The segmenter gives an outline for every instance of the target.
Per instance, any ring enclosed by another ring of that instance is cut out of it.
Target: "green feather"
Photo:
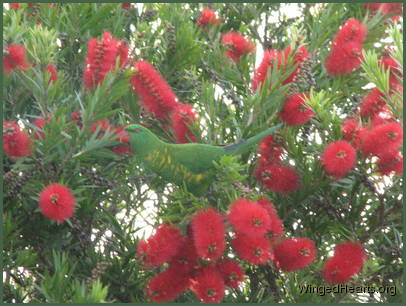
[[[198,196],[204,195],[215,176],[214,161],[219,162],[222,155],[237,155],[248,152],[252,146],[258,143],[266,136],[280,128],[281,124],[271,128],[257,135],[233,145],[225,146],[214,146],[206,144],[191,143],[183,144],[170,144],[162,141],[148,129],[140,125],[132,124],[126,128],[130,136],[130,144],[133,151],[144,164],[148,168],[159,175],[167,181],[172,182],[180,186],[186,185],[187,190]]]

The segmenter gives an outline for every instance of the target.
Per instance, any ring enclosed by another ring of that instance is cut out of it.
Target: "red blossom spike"
[[[76,203],[75,199],[70,189],[66,187],[56,183],[49,185],[40,193],[39,198],[39,207],[42,214],[47,217],[60,223],[69,218],[73,216],[74,211]]]
[[[225,285],[232,288],[238,288],[239,284],[243,281],[244,277],[244,272],[241,267],[237,261],[226,258],[216,264],[217,268],[220,272],[224,280]]]
[[[171,261],[175,257],[183,243],[183,238],[181,233],[179,229],[172,225],[167,224],[163,224],[158,227],[155,234],[150,237],[145,241],[141,241],[138,243],[137,256],[143,259],[144,265],[148,267],[158,267],[164,263]]]
[[[13,45],[6,46],[3,50],[3,68],[6,75],[8,75],[13,71],[19,69],[25,70],[27,69],[29,64],[26,57],[26,50],[24,46],[23,45],[11,44]]]
[[[234,61],[237,62],[239,61],[241,57],[249,53],[252,53],[255,49],[255,44],[249,41],[243,36],[240,33],[236,32],[229,32],[227,33],[222,35],[222,41],[225,46],[229,49],[226,53],[226,55]]]
[[[274,245],[274,254],[275,258],[274,260],[277,266],[281,268],[284,271],[290,272],[302,269],[310,265],[314,260],[316,256],[316,250],[315,245],[313,241],[307,238],[288,238]]]
[[[369,94],[364,97],[363,101],[360,105],[360,112],[363,117],[368,118],[369,118],[377,114],[386,109],[387,104],[384,99],[384,95],[379,89],[375,88],[373,88]]]
[[[187,234],[186,238],[183,242],[178,252],[174,258],[168,263],[171,268],[173,266],[179,272],[177,273],[182,273],[186,275],[191,273],[196,266],[198,262],[198,256],[190,229]]]
[[[131,146],[129,144],[129,136],[128,132],[125,131],[125,126],[122,126],[115,128],[114,134],[119,136],[118,137],[117,141],[121,143],[122,144],[109,148],[118,155],[122,156],[128,154],[132,152]]]
[[[201,12],[200,18],[198,19],[197,20],[197,24],[200,26],[213,25],[221,23],[221,19],[217,17],[216,13],[212,10],[208,8],[204,8]]]
[[[264,197],[263,197],[258,200],[258,204],[260,205],[267,210],[271,222],[270,231],[273,235],[278,237],[283,235],[284,233],[284,228],[282,220],[280,219],[274,206],[273,203]]]
[[[132,87],[141,99],[141,103],[146,109],[148,113],[152,113],[159,119],[168,118],[170,114],[178,104],[176,95],[158,71],[147,61],[139,60],[134,64],[135,72],[134,76],[131,80]]]
[[[336,179],[339,179],[343,177],[354,167],[356,159],[356,152],[354,148],[346,141],[342,140],[331,143],[327,146],[321,156],[321,161],[325,171]]]
[[[365,26],[358,20],[354,18],[350,18],[342,25],[335,37],[333,41],[335,45],[340,45],[344,44],[348,42],[353,42],[361,44],[364,42],[367,34],[367,30]]]
[[[30,137],[23,131],[20,128],[16,123],[9,121],[3,121],[3,149],[5,154],[10,157],[15,158],[30,156],[32,151],[32,145]]]
[[[37,139],[44,139],[45,137],[45,133],[44,135],[43,129],[45,126],[47,121],[51,119],[51,115],[50,117],[49,115],[47,119],[41,118],[36,119],[33,123],[33,125],[37,127],[37,130],[34,130],[34,138]]]
[[[176,138],[176,143],[196,142],[196,138],[191,129],[193,123],[198,121],[197,116],[193,109],[192,105],[186,104],[178,103],[176,107],[171,115],[171,119],[173,131]]]
[[[256,172],[257,177],[259,181],[263,184],[265,188],[275,192],[286,194],[292,192],[296,190],[300,187],[300,178],[296,171],[292,168],[284,165],[268,164],[260,167]]]
[[[263,236],[270,230],[271,224],[270,216],[265,208],[258,204],[245,199],[238,199],[231,204],[229,213],[227,216],[229,222],[237,232],[252,236]]]
[[[55,82],[58,78],[58,74],[56,70],[54,65],[51,64],[49,65],[45,68],[49,71],[50,75],[49,83],[51,83]]]
[[[303,94],[297,93],[287,99],[281,111],[280,115],[282,121],[291,126],[297,126],[302,125],[310,120],[314,113],[309,106],[305,103],[306,96]]]
[[[378,156],[385,153],[398,150],[402,143],[403,139],[403,130],[402,125],[396,122],[378,125],[374,127],[370,130],[362,134],[361,141],[361,152],[366,156],[370,155],[374,155]]]
[[[399,176],[402,176],[403,172],[403,157],[401,153],[397,151],[392,151],[394,152],[387,152],[379,156],[379,160],[377,161],[377,165],[378,167],[377,172],[381,174],[382,175],[389,175],[393,173]]]
[[[270,163],[280,163],[280,159],[282,154],[283,149],[280,145],[276,143],[275,138],[273,135],[268,135],[259,143],[258,148],[258,152],[263,160],[265,160]]]
[[[193,238],[198,255],[202,258],[216,260],[222,256],[224,252],[225,248],[225,229],[223,220],[223,216],[219,213],[213,208],[208,208],[198,212],[191,220],[191,224],[193,232]]]
[[[195,294],[197,298],[203,302],[208,303],[217,303],[221,302],[224,296],[224,282],[222,276],[215,266],[208,265],[208,266],[202,268],[196,272],[191,288]]]
[[[357,42],[349,42],[334,46],[333,46],[331,51],[327,57],[325,61],[325,66],[329,75],[334,76],[353,73],[352,72],[361,65],[362,51],[362,45]]]
[[[254,265],[263,265],[273,258],[273,251],[271,247],[269,239],[264,236],[254,236],[254,237],[240,233],[236,233],[236,237],[231,241],[231,245],[241,259],[245,260],[250,263]]]

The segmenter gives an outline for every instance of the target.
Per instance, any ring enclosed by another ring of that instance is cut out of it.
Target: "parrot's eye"
[[[140,133],[142,130],[138,128],[133,131],[136,133]]]

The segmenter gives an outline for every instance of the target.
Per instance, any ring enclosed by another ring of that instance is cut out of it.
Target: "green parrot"
[[[262,132],[255,136],[237,143],[225,146],[216,146],[196,143],[174,144],[167,143],[159,139],[155,134],[145,127],[137,124],[131,124],[125,128],[130,137],[130,145],[133,151],[146,167],[156,173],[169,182],[175,183],[180,186],[186,185],[188,191],[197,196],[204,195],[215,176],[215,168],[213,162],[219,162],[222,155],[238,155],[248,152],[251,147],[259,142],[265,137],[281,127],[282,123],[277,125]]]

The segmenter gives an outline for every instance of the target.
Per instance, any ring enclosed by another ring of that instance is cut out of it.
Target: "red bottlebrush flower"
[[[110,123],[108,120],[104,119],[101,120],[99,120],[93,124],[92,125],[90,128],[90,131],[94,133],[99,127],[100,125],[99,133],[98,137],[104,135],[106,131],[112,131],[114,128]]]
[[[158,267],[164,263],[169,261],[174,258],[178,252],[182,244],[183,240],[182,234],[178,228],[172,225],[167,224],[163,224],[158,227],[155,234],[147,239],[146,241],[140,241],[138,245],[137,256],[142,258],[146,267]]]
[[[396,16],[396,15],[400,16],[403,15],[403,3],[365,3],[364,5],[368,8],[373,11],[381,11],[384,15],[388,16],[392,14]]]
[[[356,135],[356,134],[360,127],[360,123],[358,119],[351,117],[352,118],[347,118],[341,125],[341,131],[345,140],[350,141],[352,141]]]
[[[292,126],[296,126],[301,125],[309,121],[314,113],[310,108],[304,101],[306,97],[304,94],[297,93],[290,97],[286,100],[284,105],[280,114],[282,120],[288,125]]]
[[[250,263],[254,265],[262,265],[267,263],[273,256],[273,251],[271,247],[269,239],[264,236],[251,236],[240,233],[236,233],[236,237],[231,241],[231,245],[241,259],[245,260]]]
[[[146,286],[145,290],[152,302],[167,302],[172,301],[188,288],[190,285],[189,277],[176,271],[177,270],[170,267],[166,270],[158,274],[154,277],[149,280]]]
[[[169,266],[172,267],[178,271],[178,273],[182,273],[186,275],[190,273],[194,269],[198,262],[198,257],[197,253],[191,232],[188,232],[186,238],[183,242],[176,256],[169,262]]]
[[[58,78],[58,74],[54,66],[54,65],[51,64],[46,67],[46,68],[49,72],[50,74],[50,78],[49,82],[53,82],[57,80]]]
[[[373,128],[379,125],[388,123],[392,123],[396,122],[396,118],[394,114],[387,109],[385,108],[380,112],[372,116],[371,123],[371,127]]]
[[[94,38],[90,39],[88,43],[88,51],[86,57],[86,65],[83,76],[84,80],[85,88],[88,89],[95,87],[103,81],[108,72],[113,71],[115,68],[117,57],[120,57],[120,68],[127,62],[128,56],[128,48],[124,42],[114,39],[109,32],[105,31],[103,34],[102,41],[98,41]]]
[[[5,154],[10,157],[16,158],[23,157],[31,155],[32,147],[31,140],[29,136],[23,131],[20,128],[16,123],[9,121],[5,121],[3,124],[3,149]]]
[[[356,159],[356,152],[354,148],[346,141],[342,140],[331,143],[326,147],[321,157],[322,164],[326,172],[332,176],[337,179],[344,177],[354,166]]]
[[[208,208],[198,212],[191,220],[191,224],[193,232],[193,237],[197,253],[199,257],[209,259],[215,260],[219,258],[223,255],[225,248],[225,229],[223,221],[223,216],[219,213],[213,208]]]
[[[75,199],[70,189],[57,183],[52,183],[54,184],[49,185],[40,193],[39,198],[39,207],[43,215],[47,217],[60,223],[69,218],[73,215],[75,207]]]
[[[260,205],[254,202],[244,199],[238,199],[231,204],[229,213],[227,217],[229,222],[237,232],[252,236],[262,236],[266,234],[270,229],[270,218],[267,210]]]
[[[358,20],[354,18],[350,18],[342,25],[335,37],[333,41],[335,45],[340,45],[344,44],[348,42],[353,42],[361,44],[363,43],[365,39],[367,34],[367,30],[365,26]]]
[[[257,176],[260,181],[266,189],[285,194],[292,192],[298,189],[299,187],[300,178],[296,171],[293,168],[283,165],[268,164],[263,167],[257,171]]]
[[[396,151],[401,146],[403,138],[403,130],[401,124],[394,122],[395,123],[390,123],[379,125],[366,132],[362,135],[361,142],[361,151],[365,156],[370,155],[380,155],[392,151]]]
[[[208,303],[219,303],[223,299],[225,290],[224,283],[222,276],[218,270],[213,266],[209,265],[209,266],[204,267],[196,272],[191,288],[195,294],[197,298],[203,302]]]
[[[82,122],[81,114],[80,110],[75,110],[77,111],[72,112],[70,116],[70,120],[72,121],[76,121],[77,124],[81,129],[83,125]]]
[[[114,134],[119,136],[118,137],[117,141],[121,143],[120,145],[114,146],[110,148],[112,151],[121,156],[124,155],[128,154],[132,152],[131,146],[129,146],[129,135],[125,130],[124,132],[125,126],[121,126],[116,128],[115,129]]]
[[[154,114],[159,119],[168,118],[170,113],[174,110],[177,105],[177,97],[158,71],[147,61],[139,60],[134,64],[135,74],[131,81],[132,87],[141,99],[141,103],[146,109],[150,113]]]
[[[232,288],[238,288],[238,286],[244,279],[244,272],[238,262],[235,261],[227,258],[217,263],[217,268],[220,272],[224,280],[225,285]]]
[[[334,257],[328,258],[322,271],[323,277],[328,283],[333,284],[337,284],[344,283],[350,280],[354,275],[358,274],[361,270],[364,262],[366,258],[365,252],[363,248],[359,243],[349,241],[340,244],[336,246],[334,253]]]
[[[282,220],[280,219],[274,206],[273,203],[264,197],[263,197],[258,200],[258,204],[260,205],[267,210],[268,214],[270,217],[271,222],[270,231],[274,236],[282,236],[284,232],[284,228]]]
[[[44,134],[43,129],[46,123],[46,121],[51,119],[51,118],[49,115],[47,119],[41,118],[36,119],[33,124],[35,126],[39,129],[35,130],[34,131],[34,138],[36,139],[40,139],[38,138],[44,139],[45,135]]]
[[[316,256],[316,250],[315,245],[313,241],[307,238],[287,238],[274,246],[274,253],[276,265],[280,267],[284,271],[289,272],[305,268],[313,262]]]
[[[173,111],[171,115],[172,126],[174,134],[175,134],[176,142],[179,143],[195,142],[196,140],[195,136],[190,128],[193,124],[193,122],[197,122],[197,116],[193,109],[192,105],[186,104],[178,103],[176,107]]]
[[[359,67],[361,63],[362,53],[362,45],[358,43],[354,42],[349,42],[344,44],[333,46],[331,51],[327,57],[325,62],[325,66],[329,75],[332,76],[347,74],[352,73],[355,69]]]
[[[222,37],[222,41],[225,46],[229,48],[230,49],[226,52],[226,56],[227,56],[233,60],[233,61],[238,62],[242,56],[243,56],[254,51],[255,49],[255,44],[249,41],[243,36],[240,33],[236,32],[228,32],[230,33],[223,34]]]
[[[9,3],[10,7],[16,10],[19,9],[20,5],[20,3],[10,3],[10,5]]]
[[[252,82],[252,89],[255,90],[264,83],[269,70],[272,72],[274,61],[277,61],[277,68],[280,69],[282,65],[287,65],[289,55],[291,51],[291,47],[289,46],[282,51],[276,50],[268,50],[264,52],[264,56],[262,61],[255,73]],[[306,47],[302,45],[297,51],[293,59],[293,64],[296,64],[297,66],[293,72],[281,83],[284,85],[290,83],[294,78],[297,74],[300,69],[302,64],[306,58],[310,57]]]
[[[201,12],[200,18],[198,19],[197,20],[197,24],[201,26],[212,25],[213,25],[221,23],[221,19],[218,18],[215,12],[208,8],[204,8]]]
[[[23,70],[25,70],[28,68],[28,64],[26,56],[26,50],[24,46],[23,45],[11,44],[13,45],[6,46],[3,51],[3,66],[5,74],[8,75],[14,70],[18,69],[19,68]]]
[[[265,137],[264,137],[262,141],[259,143],[258,148],[258,152],[265,161],[272,163],[278,163],[280,162],[280,158],[283,150],[281,146],[277,145],[275,139],[273,135],[269,135]]]
[[[387,104],[384,99],[384,95],[379,89],[375,88],[373,88],[369,94],[364,97],[363,101],[360,105],[360,111],[361,115],[367,118],[368,118],[377,114],[385,109]]]
[[[131,3],[121,3],[121,5],[122,9],[127,10],[129,10],[131,7]]]
[[[377,172],[381,174],[382,175],[388,175],[392,173],[397,174],[395,175],[401,176],[403,173],[403,157],[401,153],[396,151],[392,151],[394,152],[388,152],[383,154],[379,156],[379,160],[377,161],[377,165],[378,167]]]
[[[380,60],[379,64],[384,66],[385,68],[390,70],[389,84],[390,90],[391,92],[396,91],[400,91],[399,88],[401,85],[398,79],[399,78],[401,79],[403,76],[401,72],[399,70],[399,65],[393,58],[389,57],[385,57]]]

